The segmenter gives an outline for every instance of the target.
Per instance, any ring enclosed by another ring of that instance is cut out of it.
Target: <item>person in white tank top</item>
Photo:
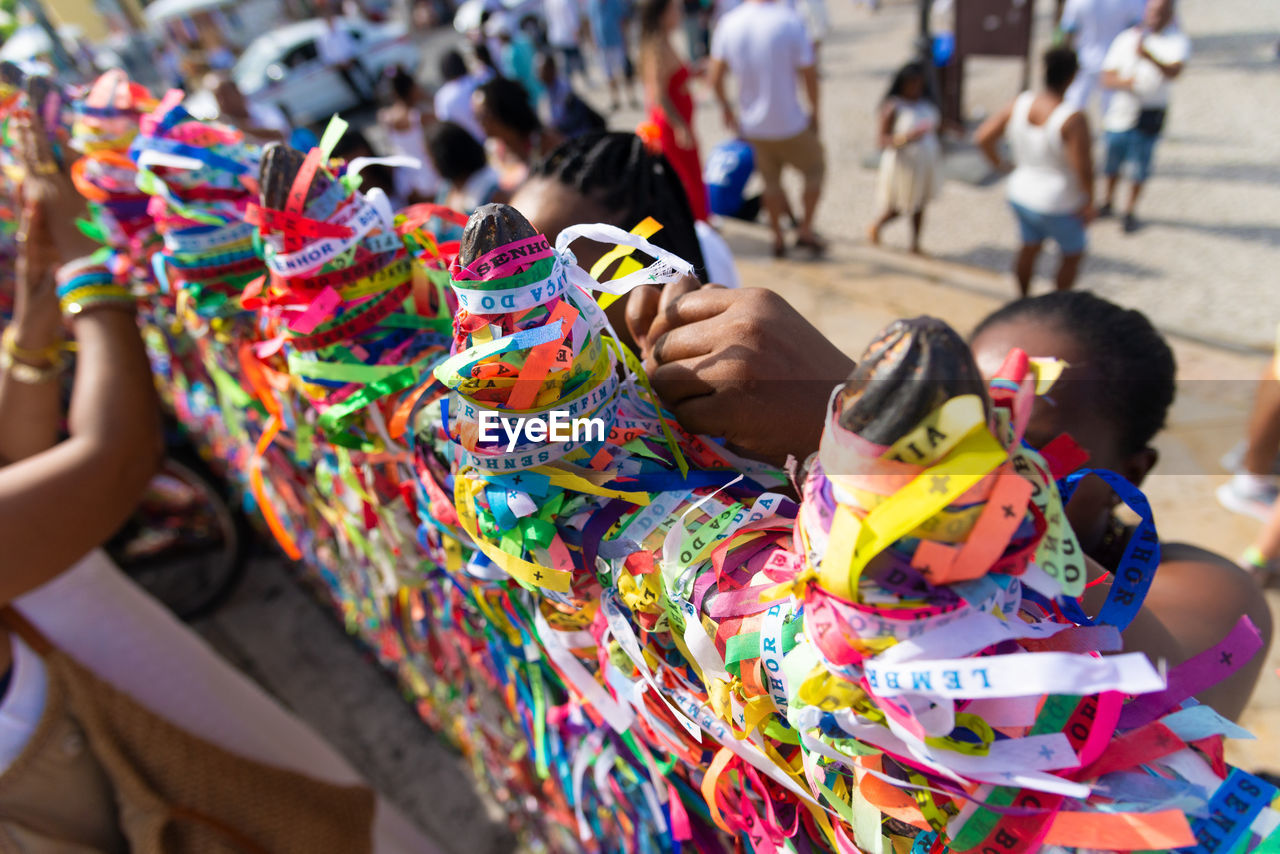
[[[1086,249],[1085,226],[1094,218],[1091,137],[1086,116],[1063,98],[1079,68],[1075,53],[1068,48],[1053,48],[1045,54],[1045,91],[1025,92],[982,125],[975,134],[975,140],[993,167],[1008,173],[1007,194],[1020,229],[1021,245],[1013,266],[1021,295],[1028,295],[1035,264],[1045,239],[1056,242],[1062,255],[1055,280],[1058,290],[1070,290],[1078,274]],[[1005,160],[996,145],[1003,138],[1007,143],[1012,162]]]

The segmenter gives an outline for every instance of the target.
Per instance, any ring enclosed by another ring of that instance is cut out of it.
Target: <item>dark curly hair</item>
[[[990,328],[1021,319],[1039,320],[1075,337],[1078,342],[1107,366],[1095,395],[1096,403],[1118,428],[1122,453],[1134,453],[1145,448],[1164,427],[1176,392],[1176,360],[1169,345],[1144,314],[1136,310],[1124,308],[1087,291],[1061,291],[1011,302],[985,318],[974,331],[971,341]]]
[[[575,137],[556,148],[543,160],[533,166],[532,175],[558,181],[613,213],[613,224],[629,230],[650,215],[664,226],[650,239],[653,244],[671,252],[692,264],[699,279],[706,281],[705,263],[695,229],[695,221],[684,188],[671,165],[662,154],[650,151],[637,135],[623,132],[594,132]]]

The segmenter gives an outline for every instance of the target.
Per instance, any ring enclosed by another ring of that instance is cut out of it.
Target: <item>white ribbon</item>
[[[642,284],[656,284],[677,281],[681,276],[693,274],[693,265],[670,252],[654,245],[645,239],[615,226],[598,223],[571,226],[563,230],[556,239],[556,252],[571,257],[569,246],[575,239],[584,238],[604,244],[615,244],[633,247],[654,258],[654,263],[643,269],[606,282],[597,282],[584,270],[574,264],[570,265],[570,278],[585,290],[592,290],[621,295]]]

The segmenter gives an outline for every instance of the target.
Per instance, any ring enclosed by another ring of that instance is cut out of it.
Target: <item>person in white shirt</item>
[[[574,74],[578,74],[585,79],[586,72],[585,65],[579,44],[583,34],[584,14],[580,0],[545,0],[544,11],[547,43],[559,56],[561,66],[571,81]]]
[[[1067,36],[1079,59],[1080,70],[1066,96],[1067,102],[1077,109],[1086,109],[1098,85],[1104,59],[1111,43],[1122,32],[1142,20],[1145,0],[1066,0],[1059,26]],[[1110,90],[1101,89],[1101,108],[1105,113],[1110,99]]]
[[[711,82],[728,127],[752,145],[758,169],[764,181],[764,201],[774,235],[774,256],[783,257],[787,250],[781,220],[788,207],[781,181],[783,166],[790,165],[804,176],[803,213],[794,244],[820,255],[827,247],[812,228],[825,172],[825,156],[819,136],[819,92],[812,43],[801,18],[792,10],[776,0],[747,0],[720,19],[712,36]],[[738,111],[732,106],[726,92],[726,72],[731,72],[738,82]],[[802,81],[809,109],[806,113],[797,89]]]
[[[1072,288],[1086,250],[1085,226],[1094,218],[1092,140],[1085,114],[1064,100],[1079,66],[1074,51],[1060,46],[1045,53],[1045,89],[1040,92],[1026,91],[975,131],[975,141],[989,162],[1001,172],[1010,172],[1006,192],[1020,230],[1021,244],[1014,268],[1021,296],[1027,297],[1037,258],[1046,239],[1058,244],[1061,256],[1055,284],[1060,292]],[[995,146],[1002,137],[1006,138],[1013,162],[1006,163]]]
[[[444,82],[434,94],[434,114],[439,121],[451,121],[467,129],[478,141],[483,142],[485,135],[475,116],[472,106],[472,95],[482,81],[478,76],[469,74],[466,62],[461,53],[456,50],[449,50],[440,59],[440,74]]]
[[[339,16],[331,3],[326,3],[320,8],[327,27],[316,40],[317,53],[322,62],[336,70],[361,105],[373,101],[374,83],[358,59],[358,49],[345,20]]]
[[[1170,82],[1179,76],[1190,54],[1190,41],[1173,22],[1174,0],[1148,0],[1142,24],[1119,34],[1104,58],[1101,83],[1114,93],[1104,116],[1106,195],[1099,215],[1105,216],[1111,213],[1121,170],[1125,163],[1131,164],[1132,185],[1124,217],[1124,231],[1131,234],[1138,226],[1134,211],[1143,186],[1150,174],[1153,151],[1164,125],[1169,99]]]

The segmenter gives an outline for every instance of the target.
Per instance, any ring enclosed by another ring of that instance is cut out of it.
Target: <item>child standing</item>
[[[925,206],[936,194],[940,179],[941,148],[938,137],[940,114],[935,104],[927,97],[924,70],[920,63],[905,64],[897,73],[880,107],[879,143],[882,150],[875,201],[880,215],[867,231],[871,244],[879,244],[881,228],[900,214],[910,214],[912,221],[911,252],[920,253],[920,238]]]

